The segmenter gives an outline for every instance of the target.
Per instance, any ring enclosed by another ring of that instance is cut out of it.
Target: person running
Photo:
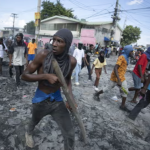
[[[120,56],[119,56],[113,71],[111,75],[110,81],[107,87],[104,88],[98,92],[94,94],[94,97],[95,99],[100,101],[99,96],[100,94],[105,93],[105,92],[110,90],[116,86],[117,85],[120,89],[122,98],[122,102],[120,108],[121,110],[128,111],[128,110],[125,105],[127,95],[128,91],[127,84],[126,80],[125,75],[127,68],[128,62],[129,64],[129,60],[128,58],[133,56],[133,49],[131,45],[128,45],[124,47],[124,54],[123,54]]]
[[[48,49],[42,51],[38,53],[34,60],[28,65],[22,76],[22,79],[29,82],[37,82],[38,80],[38,86],[34,97],[32,101],[32,105],[33,109],[32,113],[32,117],[29,124],[28,125],[27,131],[25,135],[26,139],[26,143],[29,147],[33,148],[34,146],[33,135],[33,131],[35,127],[43,117],[47,115],[51,115],[58,125],[61,130],[62,134],[64,138],[64,150],[74,150],[74,143],[75,139],[74,134],[74,130],[69,113],[67,109],[67,108],[71,109],[67,102],[65,107],[61,94],[60,89],[61,84],[57,76],[56,76],[52,66],[52,59],[55,58],[58,63],[65,78],[68,86],[68,89],[72,99],[74,100],[72,92],[71,81],[71,76],[72,72],[76,65],[76,59],[68,54],[69,48],[72,42],[73,36],[70,30],[66,29],[61,29],[55,33],[53,37],[52,50],[48,50]],[[32,74],[36,71],[36,69],[38,74]]]
[[[91,72],[92,75],[93,71],[94,67],[95,67],[96,81],[95,79],[94,87],[95,91],[99,91],[98,87],[99,83],[100,76],[102,71],[103,66],[106,74],[107,74],[106,69],[106,64],[107,66],[106,59],[104,57],[104,53],[105,52],[101,51],[98,58],[97,57],[93,63],[92,69]]]
[[[72,80],[75,76],[75,85],[79,85],[80,84],[78,78],[79,74],[81,70],[82,60],[83,59],[85,65],[85,56],[83,48],[82,50],[82,46],[83,45],[79,44],[78,48],[74,50],[73,57],[75,57],[77,61],[77,63],[74,71],[72,75]]]
[[[31,41],[28,45],[28,65],[31,60],[32,62],[35,57],[35,55],[37,48],[37,46],[35,42],[35,39],[32,39],[32,43]]]
[[[136,103],[137,103],[136,99],[140,90],[143,85],[144,81],[144,75],[148,62],[149,59],[150,61],[150,46],[145,53],[141,55],[141,56],[137,62],[133,71],[132,74],[133,79],[134,83],[134,87],[130,87],[129,90],[130,91],[135,91],[135,92],[133,99],[129,102]]]
[[[135,120],[140,112],[141,112],[142,109],[147,107],[150,103],[150,66],[149,64],[148,71],[149,75],[148,76],[148,80],[147,80],[145,85],[144,86],[141,90],[140,93],[142,97],[142,98],[139,102],[133,109],[130,113],[128,117],[132,120]]]
[[[2,76],[2,65],[4,54],[5,46],[3,42],[3,38],[0,38],[0,76]]]
[[[7,42],[8,52],[9,55],[9,51],[11,50],[12,43],[12,40],[9,39]],[[9,65],[9,74],[12,79],[13,74],[12,70],[13,66],[13,62],[10,67]]]
[[[93,51],[94,47],[91,43],[89,50],[86,50],[85,53],[85,59],[87,67],[89,77],[88,78],[90,82],[92,80],[91,73],[91,64],[90,63],[91,59],[90,58],[92,54],[92,49]]]
[[[27,64],[28,64],[27,51],[27,47],[23,40],[23,35],[22,33],[18,33],[16,36],[16,40],[15,41],[12,45],[10,50],[9,51],[9,66],[13,65],[12,64],[12,61],[16,72],[16,85],[19,90],[20,87],[20,77],[22,74],[24,70],[24,65]]]

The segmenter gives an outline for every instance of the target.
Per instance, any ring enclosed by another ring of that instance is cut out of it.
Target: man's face
[[[129,54],[129,58],[130,56],[132,59],[133,55],[133,51],[132,50]]]
[[[52,42],[53,48],[53,53],[56,55],[62,54],[64,52],[66,44],[64,40],[57,36],[54,36],[53,39],[53,44]]]
[[[21,37],[19,36],[17,36],[16,39],[18,43],[21,41]]]
[[[92,46],[91,45],[90,50],[93,50],[94,46]]]

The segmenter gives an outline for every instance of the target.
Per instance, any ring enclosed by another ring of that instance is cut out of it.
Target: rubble
[[[101,102],[94,101],[93,96],[94,90],[92,86],[95,79],[95,75],[93,72],[93,81],[88,81],[87,67],[81,71],[79,79],[80,86],[74,86],[74,80],[72,80],[73,90],[73,94],[77,102],[78,106],[78,110],[80,114],[86,129],[88,141],[87,145],[83,143],[82,138],[80,134],[80,130],[74,116],[71,114],[73,122],[75,129],[75,150],[150,150],[150,111],[149,107],[143,110],[144,113],[140,113],[136,120],[132,122],[128,119],[128,115],[126,112],[122,112],[119,108],[121,101],[119,90],[117,87],[100,96]],[[31,101],[37,87],[37,83],[26,83],[26,85],[22,84],[22,90],[17,90],[16,88],[14,79],[10,78],[8,74],[8,65],[6,62],[3,68],[4,77],[0,77],[0,114],[1,112],[0,121],[0,149],[5,150],[29,150],[25,144],[25,137],[24,137],[26,126],[31,116]],[[63,138],[61,134],[60,130],[57,125],[53,120],[51,116],[45,116],[36,127],[34,131],[35,146],[34,150],[63,150]],[[107,61],[107,74],[105,74],[103,70],[100,80],[99,89],[100,89],[107,84],[109,84],[109,79],[117,58],[116,56],[111,56]],[[127,71],[126,75],[128,87],[133,86],[131,71]],[[133,96],[133,92],[130,92],[127,99],[127,105],[131,110],[135,105],[129,102]],[[118,101],[111,100],[111,98],[117,95]],[[129,65],[128,70],[132,70],[134,66]],[[16,108],[14,112],[8,111],[12,108]]]

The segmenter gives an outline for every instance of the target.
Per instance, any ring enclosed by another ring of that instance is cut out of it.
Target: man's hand
[[[120,80],[117,82],[117,84],[120,88],[121,87],[121,83],[122,84]]]
[[[13,66],[12,65],[12,62],[9,62],[9,67]]]
[[[146,92],[146,89],[144,87],[143,90],[142,88],[140,92],[141,96],[145,96]]]
[[[144,77],[141,77],[141,83],[144,83]]]
[[[46,81],[47,79],[49,83],[52,84],[58,84],[62,85],[61,81],[59,79],[56,75],[52,74],[45,74],[46,76]]]
[[[70,110],[71,112],[72,109],[68,103],[67,101],[66,104],[66,108]],[[75,105],[76,109],[78,107],[76,103]]]

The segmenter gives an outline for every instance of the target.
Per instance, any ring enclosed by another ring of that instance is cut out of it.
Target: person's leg
[[[15,66],[16,76],[16,85],[19,86],[20,84],[20,68],[19,67],[21,66]]]
[[[0,77],[2,74],[2,64],[3,58],[0,58]]]
[[[96,77],[95,83],[94,86],[98,87],[99,83],[100,76],[101,74],[101,70],[103,69],[95,69]]]
[[[78,79],[79,71],[80,71],[79,64],[77,64],[75,70],[75,82],[78,83]]]
[[[32,104],[32,117],[28,125],[25,136],[26,138],[26,142],[27,146],[31,147],[32,148],[34,147],[34,143],[32,135],[33,135],[33,131],[35,127],[43,117],[49,114],[50,110],[50,104],[49,106],[46,100],[42,101],[44,102]]]
[[[20,74],[21,76],[24,70],[24,65],[22,66],[20,66]]]
[[[110,90],[116,86],[116,82],[110,81],[108,86],[107,84],[107,87],[105,87],[101,90],[100,91],[95,93],[94,95],[94,99],[98,100],[99,102],[100,100],[99,95],[106,92]]]
[[[72,78],[75,77],[76,73],[76,71],[77,63],[76,66],[72,74]]]
[[[130,119],[135,120],[136,118],[143,108],[146,108],[150,103],[150,90],[148,90],[146,94],[146,97],[141,99],[137,105],[135,106],[129,115],[129,117]]]
[[[91,67],[89,62],[89,65],[87,65],[88,74],[89,76],[89,80],[91,80]]]
[[[55,109],[51,114],[53,118],[56,122],[60,128],[63,136],[64,138],[64,150],[74,150],[75,135],[73,126],[71,120],[69,113],[64,103],[63,102],[59,102],[62,103],[57,107]]]
[[[9,69],[9,74],[11,78],[13,75],[13,74],[12,70],[13,66],[10,66]]]

